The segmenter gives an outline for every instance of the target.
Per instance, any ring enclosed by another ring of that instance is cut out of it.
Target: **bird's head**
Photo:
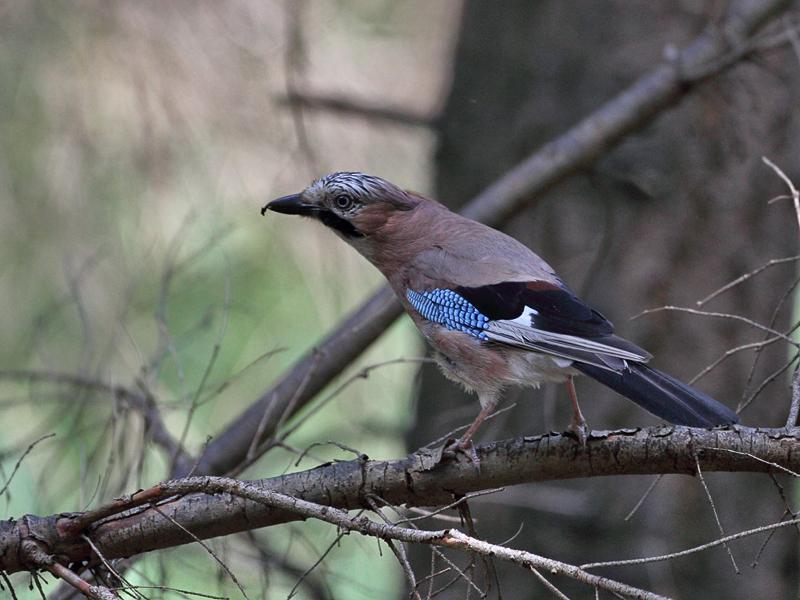
[[[336,172],[316,180],[301,193],[285,196],[272,201],[262,208],[262,216],[269,210],[280,213],[310,217],[319,221],[362,252],[367,253],[368,247],[375,237],[389,229],[417,206],[423,199],[415,194],[408,192],[381,178],[357,172]]]

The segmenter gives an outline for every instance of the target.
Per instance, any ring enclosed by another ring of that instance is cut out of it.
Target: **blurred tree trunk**
[[[796,113],[796,58],[782,50],[738,67],[703,88],[606,156],[591,171],[558,187],[513,222],[507,230],[546,258],[570,284],[617,325],[618,332],[653,352],[655,365],[687,381],[729,348],[762,338],[760,334],[730,321],[663,312],[631,322],[627,319],[645,309],[668,304],[688,306],[739,275],[775,258],[796,254],[797,230],[788,204],[766,205],[770,197],[783,192],[775,175],[760,162],[762,154],[788,166],[799,134]],[[507,1],[499,11],[493,3],[467,0],[455,59],[452,89],[441,120],[436,183],[439,199],[454,209],[544,142],[567,128],[661,61],[667,44],[682,45],[715,18],[720,3],[650,3],[607,0],[584,3]],[[495,542],[511,537],[524,524],[513,545],[574,563],[661,554],[713,539],[720,535],[703,489],[696,479],[666,476],[632,520],[623,521],[652,479],[618,478],[522,488],[473,502],[478,534]],[[751,569],[762,539],[751,539],[732,548],[744,576],[736,576],[727,554],[721,548],[682,560],[607,572],[611,576],[676,597],[790,597],[797,588],[795,531],[777,533]],[[727,533],[778,520],[785,508],[768,476],[717,475],[706,478]],[[484,427],[478,434],[479,441],[567,428],[570,411],[565,389],[546,386],[539,390],[509,390],[505,398],[519,404]],[[468,421],[478,412],[478,404],[431,368],[423,371],[416,422],[409,444],[413,449]],[[793,266],[775,268],[710,304],[708,310],[737,313],[767,324],[777,303],[796,275]],[[579,382],[579,392],[589,425],[597,429],[652,424],[658,421],[625,400],[591,382]],[[753,358],[752,352],[737,354],[697,384],[733,408],[744,395]],[[782,425],[788,409],[787,375],[771,385],[741,417],[747,425]],[[501,589],[505,598],[550,597],[549,593],[524,571],[497,565]],[[763,352],[750,390],[788,359],[785,346]],[[414,548],[415,571],[422,575],[430,568],[429,550]],[[784,308],[775,327],[782,330],[789,322],[791,307]],[[464,587],[454,586],[439,598],[464,597]]]

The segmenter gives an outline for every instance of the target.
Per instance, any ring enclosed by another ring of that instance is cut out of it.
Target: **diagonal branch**
[[[713,24],[673,59],[658,66],[561,136],[542,147],[488,187],[465,207],[463,214],[497,227],[501,225],[545,191],[595,161],[601,154],[650,122],[660,113],[685,97],[700,83],[724,71],[754,50],[753,34],[791,5],[788,0],[740,0],[732,3],[724,19],[718,24]],[[295,402],[295,410],[299,410],[372,343],[402,312],[388,287],[383,287],[352,313],[314,348],[302,358],[270,389],[265,392],[210,443],[195,472],[206,474],[219,474],[228,472],[243,460],[254,441],[256,445],[274,433],[277,421],[273,418],[259,428],[267,411],[276,416],[281,415],[290,401]],[[301,394],[295,394],[301,382],[305,385]]]

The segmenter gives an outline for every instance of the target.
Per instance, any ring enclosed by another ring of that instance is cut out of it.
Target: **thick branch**
[[[671,427],[593,432],[585,449],[568,436],[552,434],[501,441],[479,447],[480,472],[467,459],[440,458],[436,451],[421,451],[400,460],[372,461],[365,458],[327,464],[314,469],[253,482],[259,489],[314,503],[344,509],[369,508],[369,498],[379,497],[390,505],[431,506],[448,504],[457,496],[481,490],[538,481],[625,474],[696,474],[695,456],[699,457],[703,471],[800,472],[800,430],[738,428],[731,430],[705,430]],[[185,530],[202,539],[288,522],[302,518],[297,512],[269,507],[228,495],[190,495],[159,505],[158,510],[146,506],[153,498],[144,493],[134,497],[142,508],[109,518],[110,511],[98,510],[103,520],[85,529],[107,560],[193,542]],[[75,524],[85,528],[88,520],[85,513],[26,518],[0,522],[0,569],[10,573],[28,568],[18,548],[25,539],[34,539],[46,546],[48,553],[69,561],[87,560],[92,555]]]
[[[747,53],[749,39],[758,29],[790,4],[789,0],[742,0],[733,2],[724,20],[719,25],[712,25],[673,60],[659,66],[558,138],[547,144],[491,185],[465,207],[464,215],[497,226],[503,224],[516,212],[546,190],[593,162],[599,155],[651,121],[659,113],[685,96],[699,83],[723,71]],[[225,474],[244,459],[255,437],[260,441],[271,435],[287,408],[300,409],[379,336],[402,312],[388,287],[384,287],[353,312],[314,349],[296,363],[273,388],[267,391],[210,443],[195,472],[202,474]]]

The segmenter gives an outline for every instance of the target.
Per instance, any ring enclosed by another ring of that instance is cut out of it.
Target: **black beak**
[[[314,205],[303,202],[301,198],[301,194],[292,194],[277,199],[270,202],[261,209],[262,217],[269,210],[284,214],[294,215],[311,216],[320,210]]]
[[[301,194],[293,194],[276,199],[270,202],[261,209],[262,217],[269,210],[284,214],[314,217],[346,238],[363,238],[364,234],[357,229],[351,222],[335,214],[326,208],[303,201]]]

